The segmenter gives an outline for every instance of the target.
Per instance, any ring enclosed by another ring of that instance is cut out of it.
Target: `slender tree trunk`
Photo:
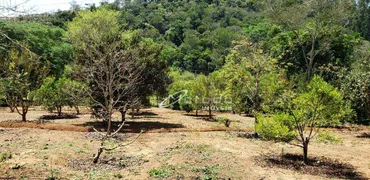
[[[306,140],[303,144],[303,159],[305,164],[308,164],[308,143]]]
[[[103,143],[101,143],[100,148],[99,146],[98,152],[94,158],[93,162],[95,165],[98,161],[100,157],[100,156],[103,152]]]
[[[131,118],[134,118],[135,114],[135,110],[133,106],[131,109]]]
[[[58,116],[60,116],[58,117],[62,116],[62,107],[60,106],[61,107],[57,107]]]
[[[257,129],[258,120],[257,113],[254,113],[255,120],[254,127],[255,134],[258,136]]]
[[[79,107],[77,105],[73,107],[75,108],[77,114],[79,115],[80,113]]]
[[[311,79],[313,75],[313,70],[314,60],[316,55],[315,52],[316,54],[315,50],[316,42],[316,38],[313,38],[312,41],[311,45],[311,49],[310,54],[308,60],[307,73],[307,77],[306,82],[308,83]]]
[[[108,115],[107,119],[108,117],[108,122],[107,135],[110,135],[112,131],[111,132],[112,126],[112,110],[109,110],[107,114]]]
[[[27,121],[26,116],[26,115],[28,111],[28,105],[27,107],[24,101],[21,101],[21,104],[20,102],[22,110],[20,112],[20,108],[19,110],[18,106],[15,106],[15,108],[18,114],[21,115],[22,119],[22,122],[26,122]]]
[[[17,104],[16,103],[16,99],[8,98],[7,97],[6,102],[8,105],[10,109],[10,112],[13,113],[15,112],[15,107]]]
[[[196,116],[198,116],[198,109],[196,109]]]
[[[9,106],[10,110],[10,113],[14,113],[15,111],[15,107],[13,106]]]
[[[256,90],[255,94],[253,98],[254,98],[253,110],[255,111],[259,111],[260,109],[260,100],[259,96],[260,90],[260,73],[257,73],[256,78]]]
[[[122,121],[120,122],[124,123],[125,121],[126,110],[121,110],[121,119]]]
[[[306,79],[308,83],[311,79],[313,74],[313,60],[310,59],[309,61],[310,61],[308,66],[307,69],[307,79]]]
[[[258,119],[257,115],[258,117],[258,114],[254,109],[253,112],[252,111],[254,118],[255,116],[255,125],[259,123]]]
[[[210,105],[208,109],[209,115],[210,120],[212,117],[212,112],[211,107]]]
[[[22,116],[22,122],[26,122],[27,121],[26,118],[26,113],[24,111],[21,116]],[[23,111],[23,110],[22,109],[22,111]]]

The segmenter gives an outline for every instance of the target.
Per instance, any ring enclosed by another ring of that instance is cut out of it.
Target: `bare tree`
[[[116,134],[122,129],[124,122],[112,133],[112,115],[115,109],[118,109],[123,106],[126,107],[129,103],[128,99],[135,96],[141,77],[141,69],[135,60],[136,55],[134,50],[124,50],[120,48],[121,42],[117,41],[110,44],[107,44],[98,48],[86,49],[86,54],[90,60],[86,61],[84,72],[86,79],[92,86],[90,96],[94,105],[102,108],[106,115],[105,118],[107,122],[107,132],[102,133],[95,129],[95,131],[102,135],[100,146],[93,162],[96,164],[100,156],[103,151],[110,151],[122,146],[125,146],[132,143],[132,142],[125,145],[118,145],[109,149],[105,146],[105,142]]]
[[[102,46],[97,49],[86,49],[86,53],[90,58],[83,67],[85,67],[84,72],[86,80],[92,85],[90,96],[94,105],[101,107],[106,112],[108,125],[107,130],[107,134],[110,135],[112,131],[112,115],[114,110],[119,106],[126,103],[127,105],[127,97],[134,94],[140,82],[141,76],[141,69],[135,61],[134,51],[120,49],[121,41],[116,41],[116,42]]]
[[[2,0],[0,3],[0,14],[1,18],[7,18],[14,17],[21,14],[25,14],[29,12],[33,8],[25,8],[25,6],[30,0],[17,1],[13,0]]]
[[[139,49],[135,48],[134,44],[130,39],[130,33],[121,33],[118,21],[119,16],[118,12],[105,9],[99,9],[95,11],[81,11],[76,18],[72,22],[68,24],[68,35],[73,45],[78,52],[77,58],[79,66],[80,76],[89,86],[89,95],[92,102],[92,106],[102,109],[104,116],[101,116],[107,124],[107,129],[104,133],[94,129],[98,133],[102,136],[98,153],[94,159],[95,164],[104,150],[109,151],[121,147],[121,145],[111,148],[107,148],[104,144],[107,140],[111,138],[121,130],[124,124],[123,122],[114,132],[112,125],[112,115],[115,110],[129,105],[129,101],[137,96],[138,88],[142,80],[142,69],[139,63],[140,53]]]

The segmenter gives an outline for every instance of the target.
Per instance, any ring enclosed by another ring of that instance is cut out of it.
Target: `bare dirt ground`
[[[332,176],[324,174],[307,173],[307,167],[303,170],[268,165],[260,160],[267,156],[279,156],[286,154],[301,154],[301,148],[285,143],[277,143],[255,139],[242,138],[238,135],[253,130],[253,119],[230,114],[217,114],[217,116],[226,116],[232,120],[230,129],[217,122],[208,121],[203,117],[195,117],[187,113],[165,109],[152,108],[142,110],[140,114],[133,119],[128,116],[124,131],[116,138],[126,142],[134,138],[141,129],[147,130],[137,141],[126,147],[109,152],[104,152],[99,163],[95,165],[92,162],[92,157],[96,152],[99,144],[97,132],[90,132],[92,126],[103,129],[102,124],[91,118],[87,109],[83,109],[83,114],[74,119],[46,120],[44,125],[38,125],[34,122],[28,122],[27,128],[21,126],[19,114],[9,113],[7,109],[0,109],[0,126],[5,127],[0,129],[0,179],[45,179],[53,177],[60,179],[152,179],[160,178],[165,179],[310,179],[370,179],[370,139],[367,135],[370,131],[369,127],[362,127],[347,129],[330,129],[330,131],[343,139],[341,143],[333,144],[320,143],[314,140],[309,147],[309,157],[315,157],[319,161],[324,157],[334,161],[351,165],[356,173],[356,177],[342,176]],[[37,107],[28,113],[29,121],[36,121],[40,116],[51,114]],[[115,118],[119,120],[119,114],[115,114]],[[112,144],[119,140],[115,140]]]

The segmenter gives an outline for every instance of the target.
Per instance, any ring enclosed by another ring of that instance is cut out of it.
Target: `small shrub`
[[[172,175],[171,171],[167,169],[162,167],[162,168],[159,169],[153,168],[148,172],[150,176],[152,176],[156,178],[167,178],[171,176]]]
[[[258,117],[259,121],[256,126],[256,132],[264,139],[268,140],[283,141],[288,142],[294,139],[295,135],[295,131],[292,128],[292,120],[290,116],[286,114],[282,113],[283,114],[278,114],[272,117]]]
[[[119,174],[115,174],[114,177],[120,179],[124,177],[122,175],[118,173]]]
[[[0,162],[3,162],[7,160],[12,158],[12,153],[10,152],[4,152],[0,154]]]
[[[216,119],[218,123],[223,124],[227,127],[229,127],[231,122],[228,118],[223,117],[219,117]]]
[[[336,134],[331,133],[327,131],[324,131],[319,134],[318,134],[317,138],[318,142],[319,142],[327,144],[335,144],[342,143],[343,138],[335,135]]]

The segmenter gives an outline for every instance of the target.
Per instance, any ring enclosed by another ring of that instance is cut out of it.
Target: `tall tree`
[[[370,40],[370,1],[368,0],[357,0],[356,3],[355,15],[354,30],[360,33],[365,39]]]
[[[86,81],[90,83],[91,87],[91,97],[95,105],[100,106],[107,114],[108,125],[107,129],[108,135],[112,130],[112,115],[115,108],[120,105],[124,104],[130,96],[134,96],[136,92],[139,81],[141,77],[139,72],[141,71],[138,65],[138,51],[130,49],[131,33],[121,33],[118,22],[119,12],[102,8],[95,11],[81,11],[72,23],[68,23],[68,35],[74,46],[79,52],[78,61],[81,65],[83,75]]]
[[[337,88],[335,88],[326,82],[320,77],[315,75],[307,86],[307,90],[294,98],[290,106],[287,111],[290,117],[286,118],[292,120],[292,123],[287,123],[292,125],[297,135],[297,140],[301,143],[300,147],[302,147],[303,151],[303,159],[305,163],[308,163],[308,146],[312,139],[319,131],[321,127],[326,126],[334,126],[339,124],[341,119],[348,115],[352,111],[345,105],[345,101],[343,100],[343,96]]]
[[[227,79],[229,80],[227,89],[231,97],[233,97],[234,105],[237,105],[236,109],[249,110],[255,117],[256,124],[258,122],[257,114],[263,110],[262,106],[264,97],[261,96],[267,93],[265,92],[268,88],[263,89],[263,85],[262,81],[267,79],[267,78],[272,72],[276,71],[276,66],[274,60],[264,54],[262,49],[258,48],[258,44],[251,43],[246,37],[245,39],[238,41],[234,42],[235,46],[231,53],[227,57],[227,62],[224,67],[228,75]]]
[[[141,68],[138,60],[140,53],[137,49],[133,48],[133,39],[132,32],[121,33],[118,21],[119,13],[105,8],[100,8],[95,11],[81,11],[76,18],[72,22],[68,24],[68,35],[78,53],[78,62],[81,66],[81,76],[90,86],[91,91],[90,96],[95,106],[101,107],[107,116],[103,117],[107,120],[107,129],[106,133],[101,133],[95,129],[94,130],[102,135],[99,148],[93,162],[97,163],[101,154],[104,150],[108,151],[117,148],[106,148],[106,141],[122,129],[124,122],[120,125],[116,131],[112,131],[112,115],[115,109],[121,109],[117,106],[125,106],[133,97],[137,96],[138,87],[141,80]]]
[[[347,0],[340,1],[324,0],[291,1],[277,0],[265,0],[266,8],[269,17],[275,22],[283,26],[287,30],[293,33],[292,39],[299,45],[301,53],[303,57],[306,71],[306,81],[308,82],[312,77],[318,62],[318,55],[319,55],[327,51],[336,37],[332,32],[336,30],[349,25],[350,14],[353,1]]]
[[[12,99],[14,100],[16,105],[15,108],[18,113],[22,116],[22,121],[27,121],[26,117],[28,110],[32,103],[34,98],[33,92],[39,88],[43,80],[46,76],[48,72],[48,64],[44,64],[44,62],[40,61],[37,55],[31,52],[25,48],[20,49],[16,47],[12,47],[10,51],[8,58],[0,64],[0,69],[5,75],[5,80],[7,81],[14,91]],[[25,47],[27,45],[21,45]]]

